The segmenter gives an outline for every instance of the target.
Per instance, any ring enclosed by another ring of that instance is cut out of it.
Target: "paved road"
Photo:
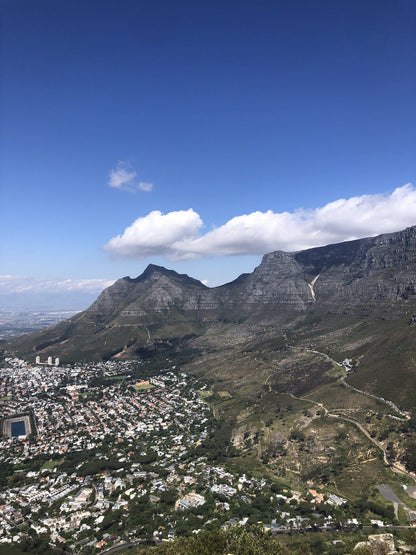
[[[403,417],[401,418],[395,416],[387,415],[398,420],[405,421],[410,419],[410,416],[405,412],[400,410],[393,402],[364,391],[357,388],[349,384],[345,381],[345,377],[342,377],[340,380],[343,385],[347,388],[366,396],[373,398],[381,402],[386,404]]]
[[[376,486],[379,491],[386,501],[392,502],[395,506],[402,505],[405,510],[408,514],[410,519],[412,520],[415,518],[416,512],[406,505],[395,493],[389,486],[383,485]],[[397,519],[397,512],[395,509],[396,517]]]
[[[111,547],[101,552],[101,555],[108,555],[112,553],[116,553],[118,551],[122,550],[131,549],[136,546],[153,546],[159,543],[161,541],[141,539],[143,540],[137,540],[136,542],[124,543]]]
[[[405,486],[404,488],[406,492],[411,498],[416,499],[416,487],[414,486]]]
[[[415,480],[416,480],[415,474],[411,472],[408,472],[390,461],[388,456],[387,451],[375,438],[373,438],[362,424],[353,418],[341,416],[337,414],[332,413],[326,409],[326,414],[327,416],[350,422],[359,428],[373,444],[377,446],[383,453],[383,459],[386,464],[390,467],[392,471],[396,473],[405,475]]]
[[[388,465],[392,467],[393,466],[389,461],[386,449],[374,438],[370,434],[364,426],[358,421],[352,418],[348,417],[341,416],[337,414],[332,413],[327,410],[326,413],[327,416],[349,422],[353,424],[360,429],[372,443],[378,447],[383,453],[384,462]],[[403,472],[398,469],[396,471],[404,474],[408,474],[403,471]]]
[[[383,398],[376,395],[359,389],[349,384],[345,381],[345,377],[342,377],[340,380],[343,385],[349,389],[366,396],[371,397],[377,400],[386,404],[399,414],[400,414],[402,418],[396,417],[392,417],[398,420],[406,420],[410,419],[409,414],[401,409],[391,401]],[[344,368],[343,364],[335,360],[327,354],[325,353],[314,350],[309,351],[321,355],[325,357],[331,362],[339,367]]]
[[[404,504],[401,500],[389,486],[384,485],[380,485],[376,487],[382,495],[385,499],[385,500],[389,501],[393,503],[396,503],[404,505]]]

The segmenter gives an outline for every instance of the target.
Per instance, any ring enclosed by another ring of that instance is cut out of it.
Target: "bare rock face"
[[[277,304],[299,310],[304,310],[313,299],[308,283],[308,277],[302,265],[298,262],[293,254],[278,251],[273,253],[265,255],[260,266],[256,268],[250,278],[249,282],[250,286],[247,291],[247,295],[253,301]],[[252,294],[256,291],[256,295]]]
[[[316,248],[294,253],[278,251],[265,255],[260,265],[250,274],[244,274],[231,283],[211,289],[196,280],[158,266],[150,265],[137,279],[123,278],[104,291],[87,312],[101,315],[104,320],[113,317],[125,317],[157,321],[157,315],[186,318],[208,321],[217,320],[236,322],[281,323],[289,320],[299,314],[316,310],[346,313],[359,309],[374,310],[397,306],[416,298],[416,226],[401,232]]]
[[[311,249],[295,253],[276,252],[265,255],[259,267],[251,274],[242,276],[237,280],[220,288],[223,301],[235,310],[240,304],[240,310],[250,321],[273,312],[276,320],[283,317],[292,317],[298,313],[318,310],[338,313],[346,313],[359,309],[382,310],[403,306],[403,303],[416,301],[416,226],[400,232]]]
[[[395,317],[405,312],[416,314],[416,226],[400,232],[291,253],[278,251],[264,255],[260,265],[251,274],[244,274],[232,282],[216,288],[209,288],[193,278],[159,266],[149,265],[142,275],[134,279],[127,277],[120,279],[102,293],[88,310],[54,327],[16,341],[12,345],[24,345],[19,351],[46,353],[48,348],[56,348],[58,344],[64,344],[67,354],[74,357],[83,351],[86,357],[99,357],[104,344],[110,354],[130,345],[148,344],[149,338],[176,338],[202,334],[207,323],[245,324],[259,327],[269,325],[282,329],[308,317],[310,321],[321,321],[333,316],[340,321],[345,316],[377,315],[384,317]]]
[[[215,293],[200,282],[186,275],[180,275],[175,272],[156,265],[149,265],[143,274],[134,280],[128,277],[120,279],[110,287],[103,291],[97,300],[85,313],[99,315],[105,318],[149,319],[157,322],[157,315],[168,315],[174,311],[179,311],[189,317],[195,318],[201,311],[206,312],[217,309],[218,304]]]
[[[278,251],[264,256],[260,265],[250,274],[245,274],[233,282],[216,289],[215,291],[220,301],[222,319],[227,320],[258,322],[273,322],[280,323],[294,317],[298,313],[306,310],[309,305],[314,302],[313,294],[308,284],[308,278],[301,264],[297,261],[292,253]]]
[[[186,317],[203,320],[221,320],[235,322],[281,323],[308,311],[325,310],[334,313],[346,313],[362,308],[373,310],[397,306],[416,299],[416,226],[401,232],[316,248],[294,253],[278,251],[265,255],[260,265],[250,274],[244,274],[232,282],[220,287],[209,289],[198,281],[159,266],[151,265],[137,279],[123,278],[104,291],[86,313],[100,314],[102,318],[123,317],[157,319],[157,314]]]
[[[347,310],[359,306],[365,306],[372,308],[383,305],[390,306],[415,296],[416,274],[416,226],[401,232],[383,235],[377,237],[342,243],[296,253],[296,258],[310,274],[319,274],[315,287],[316,302],[329,306],[334,310]]]
[[[91,314],[95,314],[99,315],[105,319],[111,316],[129,296],[130,290],[129,279],[123,278],[118,280],[111,286],[105,289],[98,298],[88,310]]]
[[[360,542],[354,547],[354,551],[365,549],[372,554],[377,555],[387,554],[388,555],[393,555],[399,553],[395,548],[394,535],[389,533],[384,534],[380,534],[372,535],[368,536],[368,541]]]

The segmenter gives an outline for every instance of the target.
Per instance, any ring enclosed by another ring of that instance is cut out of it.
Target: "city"
[[[297,530],[332,530],[340,527],[357,528],[363,525],[382,527],[394,521],[394,514],[379,506],[379,518],[358,520],[355,507],[333,492],[319,492],[311,488],[296,492],[277,480],[231,469],[219,455],[218,440],[215,436],[216,422],[210,407],[204,400],[207,396],[207,385],[171,367],[147,377],[141,363],[114,361],[77,365],[70,367],[39,363],[33,366],[21,360],[8,358],[0,373],[0,401],[4,415],[2,426],[4,436],[0,442],[1,488],[0,498],[1,544],[19,544],[36,541],[74,553],[98,553],[112,546],[134,543],[170,541],[179,536],[251,524],[260,524],[266,532],[281,533]],[[24,427],[6,426],[9,421],[24,423]],[[372,512],[377,515],[377,508],[373,502]]]

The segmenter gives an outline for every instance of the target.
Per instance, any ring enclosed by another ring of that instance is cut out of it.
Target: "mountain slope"
[[[383,344],[385,335],[397,338],[397,350],[413,328],[405,324],[416,310],[416,226],[399,232],[291,253],[278,251],[264,256],[260,265],[251,274],[244,274],[232,282],[216,288],[208,288],[196,279],[150,264],[143,274],[135,279],[124,277],[105,290],[87,310],[56,326],[14,340],[5,345],[5,351],[33,359],[36,354],[58,356],[64,361],[110,358],[114,356],[126,358],[142,357],[145,349],[160,349],[163,344],[169,350],[180,351],[186,343],[192,351],[197,344],[200,353],[207,349],[220,352],[225,348],[221,331],[225,325],[232,338],[226,348],[233,350],[233,341],[262,334],[265,327],[277,338],[290,331],[295,341],[319,344],[321,349],[330,348],[337,352],[365,358],[373,350],[368,346]],[[356,323],[367,319],[367,330],[356,334]],[[331,344],[331,339],[338,329],[350,330]],[[393,329],[380,325],[380,318],[393,322]],[[394,358],[395,347],[390,341],[388,359]],[[349,349],[342,347],[343,340],[354,345]],[[210,337],[206,344],[196,338]],[[404,366],[410,355],[407,348],[405,356]],[[376,348],[372,358],[379,356]]]
[[[186,372],[201,374],[210,385],[204,392],[218,419],[218,433],[232,462],[248,469],[258,468],[284,478],[296,488],[303,488],[306,483],[325,488],[330,486],[348,498],[368,494],[370,485],[391,483],[401,487],[383,461],[384,450],[396,464],[408,461],[416,450],[416,234],[416,226],[400,232],[292,253],[278,252],[266,254],[256,270],[220,287],[208,288],[198,281],[159,266],[151,265],[137,279],[123,278],[104,291],[87,310],[56,326],[3,343],[4,354],[16,354],[33,362],[35,357],[59,356],[62,362],[116,358],[141,359],[143,372],[179,365]],[[347,358],[352,360],[354,370],[347,375],[339,363]],[[391,400],[410,415],[394,410]]]

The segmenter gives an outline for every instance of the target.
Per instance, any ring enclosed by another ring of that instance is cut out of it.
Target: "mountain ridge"
[[[156,341],[203,335],[209,327],[223,323],[260,329],[264,326],[273,326],[277,329],[291,329],[309,321],[330,322],[334,319],[358,319],[366,314],[375,317],[398,318],[404,313],[416,312],[416,225],[402,231],[294,252],[275,251],[264,255],[260,264],[250,273],[243,274],[231,282],[211,289],[192,277],[150,263],[143,273],[135,278],[123,277],[103,291],[90,307],[76,316],[53,327],[17,339],[6,344],[5,349],[30,358],[35,352],[47,356],[52,352],[63,360],[110,358],[114,356],[137,357],[137,348],[143,348]]]
[[[265,254],[256,268],[227,284],[211,288],[186,275],[151,264],[137,278],[123,277],[105,290],[88,309],[50,328],[2,343],[3,355],[15,355],[33,362],[38,354],[43,359],[59,356],[63,366],[72,362],[80,367],[92,360],[138,360],[137,368],[143,376],[175,367],[183,373],[201,376],[207,385],[201,396],[212,407],[228,463],[268,472],[299,488],[307,483],[325,488],[334,486],[348,498],[369,495],[369,487],[392,482],[393,477],[382,456],[388,453],[389,460],[415,471],[416,422],[416,225],[400,232],[288,253],[280,251]],[[123,374],[123,387],[132,389],[135,378]],[[401,409],[398,414],[391,402]]]

